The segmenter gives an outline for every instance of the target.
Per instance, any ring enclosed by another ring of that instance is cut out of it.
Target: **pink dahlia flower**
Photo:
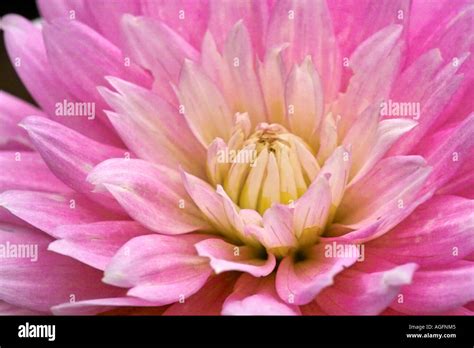
[[[38,109],[2,92],[0,111],[0,312],[9,313],[93,314],[103,312],[115,313],[316,315],[419,314],[471,314],[474,309],[474,187],[473,162],[474,117],[472,113],[474,65],[473,5],[471,1],[267,0],[146,0],[142,1],[38,0],[43,19],[38,25],[12,14],[1,18],[7,50],[16,71],[38,104]]]

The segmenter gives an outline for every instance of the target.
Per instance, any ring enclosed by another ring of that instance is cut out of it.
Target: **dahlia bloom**
[[[280,315],[471,314],[474,309],[474,165],[473,64],[473,5],[471,1],[339,0],[146,0],[140,1],[38,0],[42,21],[34,24],[16,15],[3,16],[1,25],[12,64],[39,107],[32,106],[4,92],[0,94],[0,314],[89,314],[106,313],[185,315]]]

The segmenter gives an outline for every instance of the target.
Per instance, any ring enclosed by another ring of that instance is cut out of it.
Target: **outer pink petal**
[[[232,292],[235,283],[239,276],[239,273],[235,272],[227,272],[225,273],[211,277],[203,287],[198,292],[182,303],[179,302],[172,305],[164,312],[164,315],[171,315],[175,316],[186,315],[220,315],[221,313],[223,304],[226,299]]]
[[[21,307],[15,306],[3,301],[0,301],[0,316],[6,315],[7,316],[27,316],[42,315],[46,314],[43,312],[39,312],[26,309]]]
[[[95,103],[97,116],[100,121],[109,123],[102,111],[106,105],[95,87],[105,83],[104,76],[111,75],[129,80],[141,85],[147,86],[151,84],[150,78],[133,64],[126,64],[119,49],[95,31],[77,21],[64,19],[65,20],[56,20],[44,25],[43,34],[47,55],[53,71],[59,79],[67,88],[73,96],[82,101]],[[70,75],[73,70],[75,78],[71,80]]]
[[[326,246],[332,245],[320,243],[307,252],[306,259],[299,262],[290,257],[285,257],[279,265],[276,277],[276,289],[279,295],[285,302],[300,305],[308,304],[325,288],[333,284],[334,276],[348,267],[355,263],[359,255],[355,248],[353,255],[349,257],[339,257],[335,255],[326,256]]]
[[[237,271],[246,272],[256,277],[261,277],[266,276],[272,272],[276,264],[276,260],[273,254],[268,254],[266,260],[262,258],[258,255],[258,251],[248,246],[236,246],[219,239],[207,239],[200,242],[195,245],[197,251],[200,256],[210,258],[210,265],[217,274],[228,271]]]
[[[474,263],[467,261],[459,261],[450,264],[445,267],[437,267],[433,269],[423,269],[417,272],[414,277],[413,283],[402,291],[403,298],[403,302],[397,302],[392,305],[394,309],[405,313],[424,314],[448,311],[464,305],[474,300]]]
[[[2,18],[1,25],[5,33],[5,43],[10,59],[14,64],[15,68],[23,83],[36,101],[45,112],[56,121],[66,125],[100,142],[112,144],[120,144],[120,140],[103,124],[97,118],[93,120],[89,120],[85,117],[65,117],[55,115],[56,107],[57,103],[61,103],[65,100],[71,102],[79,102],[69,92],[67,85],[64,85],[54,73],[52,67],[47,58],[42,35],[40,29],[20,16],[13,15],[9,15]],[[75,71],[76,67],[75,65],[71,71]],[[65,75],[70,76],[69,70]],[[67,83],[71,83],[70,79]]]
[[[47,251],[47,245],[53,240],[40,232],[29,229],[5,225],[0,228],[0,240],[3,245],[8,241],[12,245],[28,245],[37,246],[37,260],[26,258],[2,258],[0,265],[0,298],[10,304],[36,311],[49,312],[51,306],[64,302],[77,301],[106,296],[117,296],[124,291],[101,283],[101,273],[70,258]]]
[[[201,218],[200,213],[193,203],[189,199],[182,184],[180,176],[177,172],[169,168],[152,164],[141,160],[112,159],[101,163],[89,174],[88,179],[99,190],[105,189],[110,192],[131,217],[153,231],[169,234],[179,234],[209,228],[207,223]]]
[[[67,185],[76,191],[82,193],[100,204],[108,207],[116,211],[122,211],[112,197],[101,194],[92,193],[93,186],[85,180],[87,176],[94,166],[103,161],[110,158],[122,158],[127,154],[126,150],[99,143],[82,135],[71,129],[43,117],[32,116],[25,119],[20,123],[21,127],[27,130],[33,144],[54,175]]]
[[[465,54],[459,57],[459,61],[456,65],[451,61],[447,62],[425,86],[420,87],[418,91],[414,90],[409,97],[404,99],[411,101],[414,96],[419,93],[419,90],[424,90],[425,93],[412,101],[420,103],[420,113],[417,127],[411,132],[400,139],[389,153],[392,155],[397,154],[419,153],[416,149],[426,148],[427,144],[422,142],[424,137],[428,135],[447,119],[449,114],[445,109],[462,82],[463,78],[461,74],[456,74],[466,58]],[[422,72],[414,70],[413,73],[418,77]],[[412,91],[410,87],[408,90]]]
[[[51,308],[53,314],[58,315],[93,315],[120,307],[159,307],[159,304],[134,297],[128,296],[121,297],[103,298],[89,300],[79,301],[72,303],[65,303],[56,305]]]
[[[93,14],[93,9],[89,7],[90,0],[39,0],[37,1],[41,16],[45,18],[46,20],[51,21],[55,19],[60,19],[77,20],[88,25],[89,26],[94,29],[98,29],[99,27]]]
[[[440,194],[452,194],[474,199],[474,177],[472,174],[474,171],[474,161],[468,161],[463,163],[456,173],[447,184],[437,191]]]
[[[380,313],[391,304],[400,291],[401,287],[411,283],[413,275],[417,267],[416,264],[410,263],[382,271],[367,273],[354,270],[347,270],[337,277],[333,286],[325,289],[315,300],[322,310],[332,315],[376,315]]]
[[[162,21],[179,33],[185,39],[196,47],[199,47],[208,23],[209,13],[209,9],[208,0],[175,0],[171,2],[167,0],[156,0],[152,1],[146,0],[141,0],[142,11],[145,16],[154,18]]]
[[[8,149],[13,150],[32,149],[32,146],[25,131],[18,126],[18,123],[25,117],[31,115],[42,115],[42,112],[38,109],[27,103],[7,93],[0,91],[0,150]]]
[[[372,35],[383,28],[391,24],[400,24],[404,26],[404,32],[406,35],[410,14],[410,0],[380,0],[375,2],[370,0],[332,0],[327,2],[331,15],[335,31],[341,51],[342,57],[349,57],[357,46]],[[350,74],[346,73],[346,78]]]
[[[76,259],[83,263],[100,270],[104,270],[115,254],[123,245],[131,239],[141,235],[150,234],[151,232],[134,221],[101,221],[101,222],[81,224],[77,225],[63,225],[55,229],[53,233],[59,239],[51,243],[47,249]]]
[[[435,189],[441,187],[446,184],[450,184],[450,180],[455,176],[464,163],[472,162],[472,154],[474,151],[474,112],[462,122],[456,126],[452,132],[437,144],[437,148],[426,157],[427,162],[433,167],[433,171],[425,185],[427,189]],[[466,190],[470,187],[466,185]],[[473,177],[471,172],[471,178]]]
[[[300,312],[297,306],[286,304],[279,298],[275,290],[274,280],[273,276],[262,278],[255,278],[244,273],[239,279],[235,285],[233,293],[228,297],[224,303],[222,310],[222,315],[299,315]]]
[[[68,192],[72,190],[66,186],[53,175],[45,164],[43,160],[37,153],[31,152],[20,152],[0,151],[0,192],[15,189],[54,192]]]
[[[111,213],[89,200],[84,195],[66,193],[62,194],[58,194],[30,191],[9,190],[0,194],[0,207],[4,207],[11,213],[32,225],[53,236],[55,228],[62,225],[88,223],[103,220],[115,219],[121,217]]]
[[[371,253],[398,264],[409,262],[415,262],[422,266],[432,266],[443,265],[460,260],[474,251],[474,219],[472,215],[474,208],[474,201],[454,196],[435,196],[424,204],[418,207],[410,216],[388,233],[380,238],[376,239],[367,245]]]
[[[197,292],[204,284],[212,272],[206,259],[197,255],[193,245],[204,237],[195,235],[179,236],[148,235],[134,238],[123,246],[114,257],[105,271],[104,282],[118,286],[130,288],[128,295],[137,297],[163,305],[173,303],[186,298]]]
[[[108,1],[109,0],[88,0],[88,6],[91,14],[90,19],[94,21],[95,25],[94,28],[115,45],[123,49],[125,45],[124,44],[123,37],[121,31],[121,20],[123,15],[128,14],[138,15],[142,12],[140,1],[134,0]]]

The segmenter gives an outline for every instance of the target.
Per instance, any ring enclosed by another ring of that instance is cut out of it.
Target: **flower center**
[[[226,156],[218,156],[217,162],[223,165],[221,183],[229,196],[240,208],[255,209],[261,214],[275,203],[289,204],[304,194],[307,189],[316,176],[320,168],[313,151],[301,138],[291,133],[285,128],[278,124],[259,123],[253,134],[249,134],[249,124],[245,121],[237,122],[228,144]]]

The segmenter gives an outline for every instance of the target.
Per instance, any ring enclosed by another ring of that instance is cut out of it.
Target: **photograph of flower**
[[[474,56],[474,1],[465,0],[37,0],[38,18],[27,18],[15,13],[3,13],[0,21],[4,50],[9,59],[1,67],[13,70],[31,98],[26,102],[12,86],[13,78],[2,78],[0,97],[0,315],[203,316],[231,315],[310,316],[471,316],[474,312]]]

